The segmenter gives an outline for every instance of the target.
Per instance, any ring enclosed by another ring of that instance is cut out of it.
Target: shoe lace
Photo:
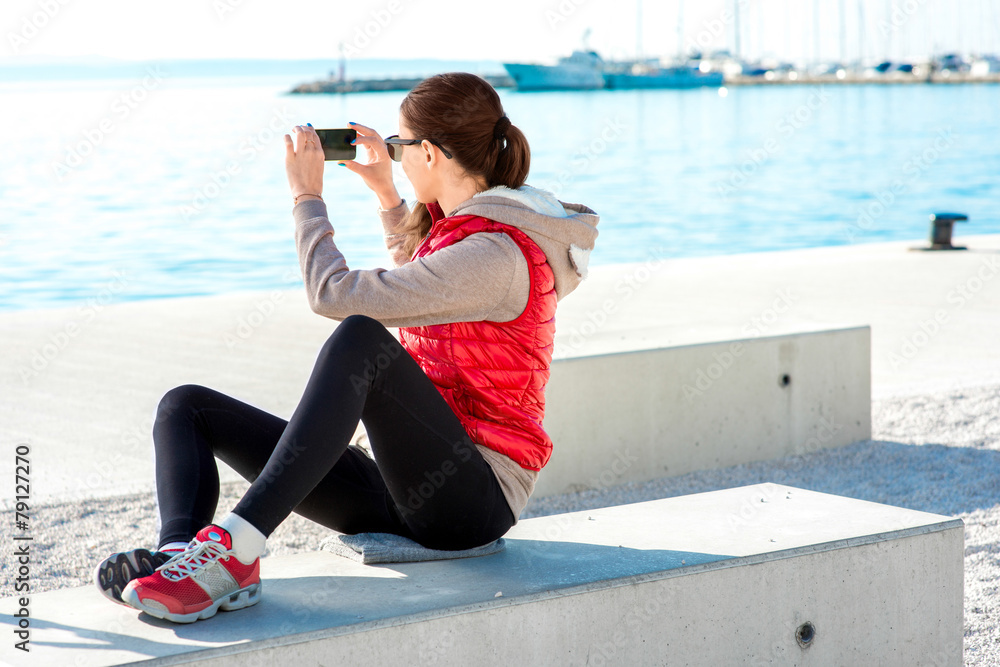
[[[185,551],[178,554],[162,565],[156,571],[162,571],[164,577],[174,581],[191,576],[222,557],[227,557],[232,552],[220,543],[212,541],[190,543]]]

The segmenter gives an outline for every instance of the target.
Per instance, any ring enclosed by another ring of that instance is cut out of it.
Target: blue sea
[[[300,285],[282,138],[296,124],[341,128],[350,120],[372,126],[385,135],[396,133],[401,92],[346,95],[289,95],[292,86],[327,76],[336,61],[176,62],[0,66],[0,205],[0,310],[79,306],[110,290],[118,301],[292,287]],[[654,247],[658,257],[686,257],[928,238],[930,213],[955,210],[971,217],[955,234],[1000,233],[1000,85],[876,85],[731,87],[726,89],[522,93],[500,90],[509,118],[526,133],[533,151],[529,184],[551,190],[563,201],[584,203],[602,215],[593,265],[645,261]],[[353,269],[387,266],[374,196],[354,173],[328,168],[324,190],[339,244]],[[452,70],[502,73],[499,62],[357,61],[349,63],[348,76],[417,76]],[[400,169],[396,187],[412,203],[412,192]]]

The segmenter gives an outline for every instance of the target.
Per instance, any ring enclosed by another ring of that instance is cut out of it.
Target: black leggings
[[[289,422],[203,386],[185,385],[169,391],[160,402],[154,429],[156,486],[161,525],[158,547],[174,541],[186,542],[213,519],[220,496],[216,456],[252,483],[233,511],[268,536],[292,511],[320,524],[344,533],[385,532],[406,536],[430,548],[456,550],[487,544],[507,532],[515,520],[494,474],[444,399],[416,362],[378,321],[356,314],[343,320],[322,348],[302,398]],[[360,419],[365,424],[374,460],[350,442]]]

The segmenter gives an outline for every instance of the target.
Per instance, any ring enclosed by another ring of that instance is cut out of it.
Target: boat
[[[1000,58],[990,55],[983,56],[973,61],[970,65],[970,74],[973,76],[985,76],[1000,73]]]
[[[502,63],[505,69],[518,90],[532,91],[543,90],[588,90],[605,88],[605,79],[603,73],[604,61],[596,52],[588,50],[577,50],[567,57],[560,58],[557,65],[548,65],[525,63]]]
[[[583,36],[583,49],[574,51],[569,57],[560,58],[557,65],[546,65],[522,63],[502,63],[517,89],[524,91],[547,90],[642,89],[676,89],[723,85],[724,75],[722,71],[713,71],[699,63],[679,56],[671,65],[663,65],[659,58],[637,58],[632,60],[606,61],[596,52],[586,47],[590,29]],[[642,8],[640,2],[637,20],[637,44],[641,44]],[[683,18],[683,4],[680,5],[680,17]],[[682,40],[683,30],[679,28],[679,40]],[[641,53],[641,46],[637,46],[637,52]]]
[[[635,63],[621,67],[615,67],[613,63],[608,66],[604,74],[606,89],[671,89],[692,88],[704,86],[722,86],[724,78],[721,71],[704,72],[698,66],[684,65],[677,65],[662,67],[649,61],[641,63]]]
[[[570,57],[562,58],[558,65],[546,65],[522,63],[503,63],[517,90],[526,91],[557,90],[638,89],[690,88],[704,86],[722,86],[723,74],[719,71],[706,72],[691,64],[663,66],[655,58],[638,61],[604,61],[595,51],[575,51]]]

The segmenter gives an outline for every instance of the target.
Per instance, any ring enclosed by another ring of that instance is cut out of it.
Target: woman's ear
[[[431,167],[436,161],[436,156],[434,150],[434,146],[429,140],[423,140],[420,145],[424,153],[426,166]]]

